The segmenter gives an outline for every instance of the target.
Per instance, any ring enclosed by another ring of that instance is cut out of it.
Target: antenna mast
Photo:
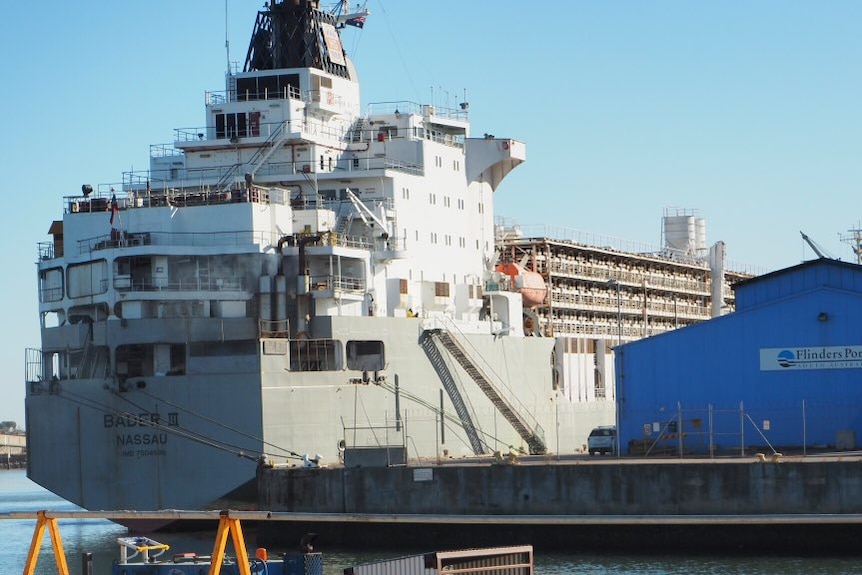
[[[230,56],[229,39],[228,28],[229,24],[228,15],[228,0],[225,0],[225,35],[226,61],[227,66],[226,70],[228,75],[230,75]]]
[[[857,224],[856,228],[848,230],[848,235],[839,237],[842,241],[850,245],[856,257],[856,264],[862,264],[862,226]]]

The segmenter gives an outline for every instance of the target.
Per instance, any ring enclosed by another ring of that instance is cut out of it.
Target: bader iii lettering
[[[172,412],[168,413],[166,422],[162,420],[162,414],[156,413],[145,413],[116,415],[112,414],[105,414],[103,418],[103,424],[105,428],[126,427],[146,427],[157,426],[165,423],[169,426],[178,426],[178,412]]]

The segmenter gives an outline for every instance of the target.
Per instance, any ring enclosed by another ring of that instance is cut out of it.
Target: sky
[[[768,272],[816,257],[799,235],[803,230],[830,256],[853,262],[856,257],[841,237],[862,225],[862,210],[856,200],[862,173],[860,158],[862,63],[862,3],[855,0],[797,1],[551,0],[539,3],[508,0],[369,0],[370,15],[363,30],[347,29],[343,41],[358,70],[364,102],[409,101],[446,106],[468,101],[473,136],[489,133],[526,142],[528,160],[507,176],[495,195],[495,212],[525,226],[542,224],[658,247],[664,210],[684,209],[706,220],[707,244],[724,240],[730,268]],[[24,349],[40,347],[36,273],[37,245],[50,239],[47,232],[52,220],[62,218],[63,196],[79,194],[81,185],[120,183],[123,171],[147,169],[149,145],[172,143],[174,130],[204,125],[204,91],[223,90],[227,60],[243,63],[260,0],[154,0],[140,2],[43,0],[39,3],[7,2],[0,20],[0,49],[6,63],[0,99],[6,207],[0,214],[5,280],[0,283],[5,322],[0,332],[0,419],[24,423]]]

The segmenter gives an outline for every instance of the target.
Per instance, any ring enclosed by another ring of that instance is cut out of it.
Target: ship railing
[[[276,245],[278,238],[272,232],[266,231],[250,231],[220,232],[155,232],[107,234],[77,241],[80,255],[104,249],[124,248],[147,245],[168,246],[218,247],[234,246],[238,247],[265,246]]]
[[[336,127],[320,121],[302,118],[280,122],[248,123],[243,126],[233,127],[220,130],[213,126],[184,127],[174,129],[174,142],[223,141],[226,145],[233,138],[256,138],[261,143],[281,131],[283,125],[285,134],[300,133],[305,135],[322,136],[340,140],[344,139],[350,128]],[[150,147],[151,157],[160,157],[178,155],[180,151],[173,153],[163,149],[173,145],[165,144]]]
[[[439,131],[426,128],[424,132],[425,139],[438,143],[458,148],[463,148],[465,140],[463,135],[455,135]]]
[[[338,212],[344,206],[352,206],[351,202],[345,199],[338,199],[319,195],[317,196],[302,196],[291,201],[291,206],[295,209],[319,209],[323,208],[332,210]],[[375,208],[381,206],[389,210],[394,209],[395,205],[393,198],[376,197],[370,198],[363,193],[363,199],[373,203]]]
[[[182,151],[178,149],[171,144],[154,144],[150,146],[150,158],[170,157],[181,156],[183,155]]]
[[[375,115],[410,114],[426,117],[434,116],[451,120],[464,121],[468,121],[469,115],[466,107],[453,108],[424,104],[420,104],[410,101],[388,101],[369,103],[366,107],[366,112],[368,116]]]
[[[365,291],[365,282],[364,278],[341,275],[324,275],[320,276],[310,276],[310,286],[313,291],[344,291],[348,292],[361,293]]]
[[[289,85],[281,87],[281,89],[275,89],[264,87],[257,90],[231,90],[209,91],[205,91],[205,105],[220,105],[231,102],[244,101],[273,100],[284,100],[288,99],[301,100],[301,94],[298,88]]]
[[[63,299],[64,291],[63,287],[40,287],[40,302],[43,303],[60,301]]]
[[[387,169],[391,169],[407,173],[409,174],[420,175],[424,174],[424,167],[420,164],[406,162],[387,157],[383,166]]]
[[[194,205],[236,202],[241,200],[234,196],[227,197],[215,188],[215,183],[228,176],[238,178],[246,164],[231,164],[231,165],[189,169],[182,168],[178,173],[170,169],[132,172],[124,172],[124,183],[115,185],[125,191],[116,193],[120,210],[141,207],[159,207],[168,205],[166,198],[175,195],[201,194],[202,201]],[[267,177],[294,176],[302,174],[325,173],[323,174],[389,169],[415,175],[424,175],[424,165],[383,157],[368,156],[351,158],[342,157],[330,167],[327,162],[321,170],[318,162],[304,161],[291,161],[283,162],[269,161],[258,168],[255,173],[259,181]],[[92,208],[84,197],[78,196],[64,198],[67,212],[94,211],[107,211],[112,192],[103,192],[104,201]],[[258,184],[256,190],[266,185]]]
[[[345,466],[378,466],[382,464],[388,467],[393,466],[402,466],[407,464],[407,442],[409,437],[407,433],[406,418],[402,419],[401,413],[397,413],[394,420],[388,418],[382,423],[369,422],[365,425],[348,425],[342,420],[342,436],[344,440],[343,446],[339,451],[339,457]],[[386,381],[379,383],[390,391],[394,391],[393,387]],[[359,379],[352,382],[356,384],[366,384],[371,382]]]
[[[272,195],[270,189],[262,186],[254,186],[248,190],[244,183],[241,189],[226,190],[202,182],[211,182],[220,181],[236,174],[242,164],[234,164],[227,166],[222,166],[184,170],[181,178],[167,170],[161,171],[124,172],[123,192],[112,192],[106,196],[116,195],[119,210],[154,207],[182,207],[236,203],[284,203],[281,195]],[[80,202],[84,200],[80,197],[69,197],[70,202]],[[286,167],[277,172],[281,174],[285,173]],[[80,211],[73,207],[69,211]]]
[[[637,289],[642,289],[644,281],[648,287],[657,287],[705,295],[709,293],[709,287],[706,280],[692,277],[681,277],[677,274],[670,274],[664,275],[655,270],[647,269],[640,271],[621,269],[609,268],[607,262],[598,261],[592,262],[587,260],[577,261],[561,260],[554,258],[548,267],[551,272],[556,274],[597,280],[604,283],[609,279],[613,279]],[[705,274],[706,270],[696,270],[701,274]]]
[[[290,333],[289,320],[266,320],[262,319],[258,321],[259,335],[260,338],[274,338],[285,339],[290,337]]]
[[[37,244],[38,254],[38,258],[40,261],[54,259],[55,255],[55,246],[54,242],[40,242]]]
[[[29,384],[43,381],[44,368],[43,363],[43,355],[41,350],[33,348],[25,348],[25,382]]]
[[[127,277],[114,277],[113,284],[115,289],[122,292],[180,291],[178,292],[193,291],[230,292],[241,292],[246,290],[246,283],[243,277],[237,276],[233,277],[212,277],[207,280],[194,279],[178,280],[162,282],[149,278],[142,280],[132,280]]]

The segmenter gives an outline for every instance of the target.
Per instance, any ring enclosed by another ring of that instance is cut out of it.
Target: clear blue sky
[[[403,100],[455,104],[468,95],[474,136],[489,133],[526,141],[528,161],[506,179],[497,192],[497,212],[526,224],[551,224],[657,246],[664,207],[694,208],[707,222],[708,242],[726,241],[729,260],[772,271],[814,256],[798,235],[803,230],[834,256],[853,261],[852,251],[838,236],[860,223],[860,151],[862,87],[860,83],[862,1],[645,1],[370,0],[371,15],[364,30],[348,30],[344,41],[359,70],[364,102]],[[35,264],[37,242],[46,241],[50,221],[62,217],[62,196],[78,193],[82,184],[120,182],[122,170],[147,168],[149,144],[171,142],[174,128],[202,126],[204,90],[222,90],[225,67],[225,4],[219,0],[86,1],[49,0],[36,3],[6,2],[0,22],[0,47],[6,70],[0,93],[5,207],[2,213],[3,269],[8,274],[0,289],[6,311],[0,338],[0,420],[24,421],[24,347],[39,347]],[[231,0],[228,8],[231,60],[243,60],[259,1]]]

